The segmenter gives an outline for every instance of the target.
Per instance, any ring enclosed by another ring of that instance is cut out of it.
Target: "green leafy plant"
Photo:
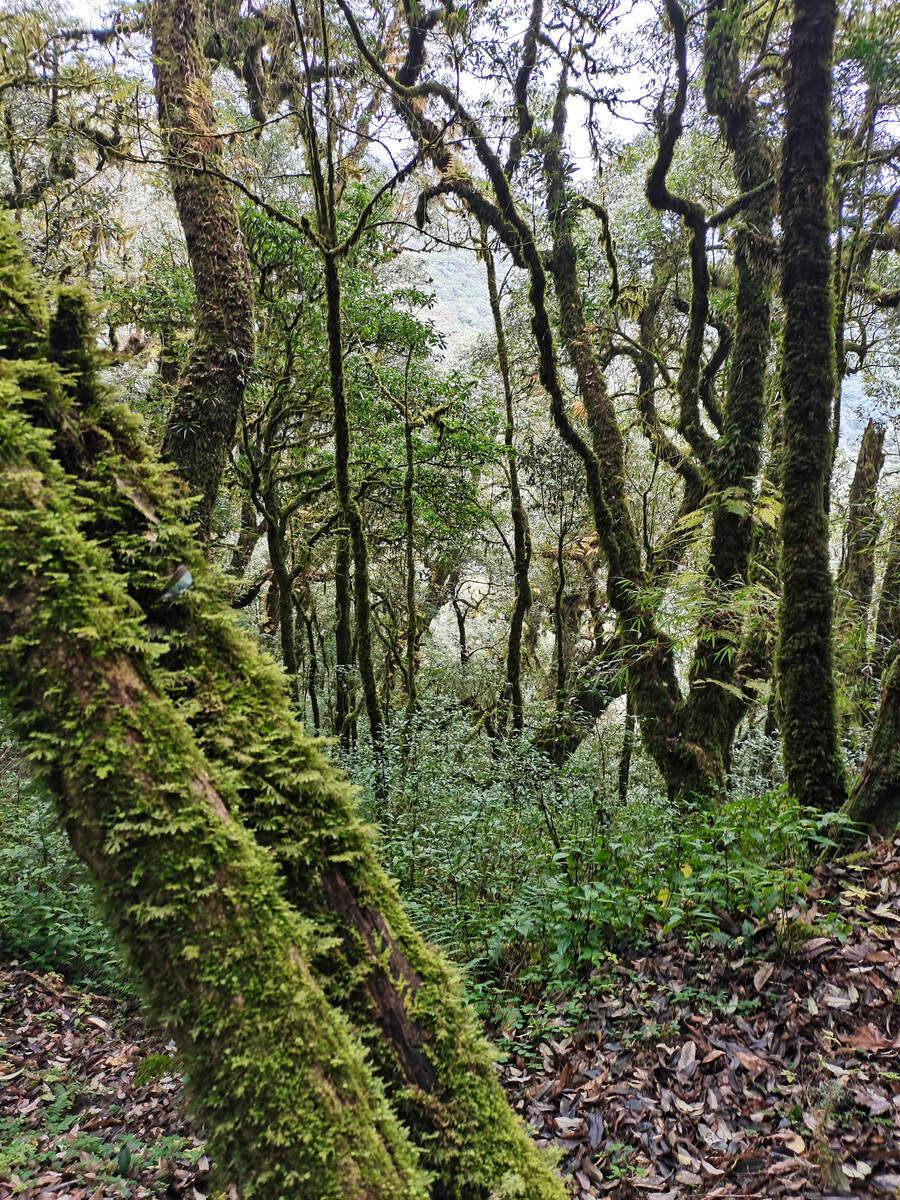
[[[95,909],[88,879],[55,821],[49,802],[30,780],[13,742],[2,745],[0,784],[0,906],[0,946],[5,957],[40,970],[55,971],[77,986],[117,991],[127,989],[127,976],[104,924]]]

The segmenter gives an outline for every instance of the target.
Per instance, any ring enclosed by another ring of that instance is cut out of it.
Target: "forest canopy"
[[[505,1101],[481,1022],[512,1032],[539,998],[586,983],[615,953],[673,933],[722,946],[803,910],[815,867],[868,836],[890,840],[900,823],[900,500],[896,487],[900,382],[900,3],[857,0],[470,3],[151,0],[108,11],[0,1],[0,686],[3,701],[0,854],[22,877],[0,902],[2,955],[132,991],[176,1044],[220,1184],[246,1196],[547,1200],[565,1195],[558,1173]],[[32,894],[51,916],[35,924]]]

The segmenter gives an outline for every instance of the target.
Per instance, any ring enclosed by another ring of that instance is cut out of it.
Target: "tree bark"
[[[900,640],[900,506],[898,506],[891,527],[888,552],[876,616],[875,641],[873,651],[873,669],[877,678],[881,678],[885,659],[888,650],[894,642]]]
[[[336,620],[335,627],[335,668],[336,678],[335,691],[336,697],[334,733],[346,750],[353,742],[355,718],[354,713],[353,678],[355,670],[352,633],[350,565],[351,555],[349,534],[344,528],[338,531],[334,568]]]
[[[838,624],[842,654],[841,671],[845,678],[842,691],[852,699],[854,708],[846,711],[844,720],[860,719],[869,721],[874,703],[868,641],[869,617],[875,581],[875,551],[881,523],[876,505],[878,482],[885,458],[883,449],[885,430],[870,419],[864,432],[850,489],[842,559],[837,578],[838,604]]]
[[[877,426],[871,418],[863,434],[849,496],[844,551],[836,585],[849,601],[853,623],[861,623],[864,635],[873,594],[875,571],[875,546],[880,530],[880,521],[876,509],[878,480],[885,460],[884,450],[885,428]]]
[[[831,109],[831,67],[837,12],[836,0],[795,0],[787,67],[785,131],[780,184],[780,207],[783,230],[781,286],[784,310],[781,380],[783,399],[783,502],[780,543],[783,592],[779,616],[778,676],[781,694],[784,765],[789,789],[801,803],[828,810],[839,807],[846,793],[837,733],[832,634],[833,589],[829,563],[828,527],[824,499],[831,458],[831,416],[835,385],[832,260],[830,243]]]
[[[861,824],[870,825],[886,836],[890,836],[900,825],[900,643],[894,643],[890,654],[883,684],[880,707],[877,715],[867,756],[859,777],[842,810],[842,814]]]
[[[163,456],[174,462],[191,491],[198,496],[195,512],[204,541],[210,537],[213,508],[234,438],[248,368],[254,353],[253,299],[250,272],[235,207],[222,178],[222,142],[216,135],[216,116],[210,96],[209,79],[202,50],[201,15],[194,0],[155,0],[150,8],[157,107],[169,176],[192,267],[196,299],[194,339],[189,359],[180,377],[164,437]]]

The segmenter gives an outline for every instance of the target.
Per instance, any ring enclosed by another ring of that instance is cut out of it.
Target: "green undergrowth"
[[[0,910],[0,957],[35,970],[57,972],[76,988],[105,993],[132,993],[127,971],[117,955],[109,931],[95,905],[92,886],[82,865],[77,861],[49,801],[31,781],[18,756],[14,741],[0,742]]]
[[[728,799],[698,811],[674,811],[644,765],[638,763],[625,805],[614,797],[615,771],[602,772],[604,749],[589,745],[559,769],[523,738],[499,744],[472,730],[466,714],[432,701],[410,729],[400,716],[389,739],[385,768],[391,802],[379,803],[363,749],[345,763],[361,789],[361,811],[380,826],[383,856],[421,930],[466,968],[467,994],[482,1015],[493,1021],[512,1004],[522,1006],[560,989],[576,990],[610,955],[677,932],[722,943],[749,938],[760,923],[803,899],[815,862],[834,846],[835,817],[796,805],[782,787],[772,788],[753,765],[772,751],[757,734],[746,741]]]

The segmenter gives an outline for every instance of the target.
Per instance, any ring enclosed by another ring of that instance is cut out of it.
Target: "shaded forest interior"
[[[0,951],[1,1083],[16,1099],[0,1111],[0,1196],[187,1195],[368,1200],[561,1200],[562,1196],[719,1194],[792,1194],[896,1187],[879,1121],[899,1108],[890,990],[898,983],[896,833],[900,816],[900,328],[900,3],[836,0],[499,4],[153,0],[106,14],[0,2]],[[103,1178],[41,1158],[48,1128],[78,1141],[78,1083],[31,1074],[22,1047],[33,1000],[65,1028],[66,1072],[82,1043],[131,1073],[123,1094],[177,1076],[195,1132],[166,1119],[154,1136],[188,1167],[137,1169],[115,1113],[94,1111],[122,1143]],[[840,1043],[839,1096],[809,1059]],[[869,1113],[842,1147],[831,1126],[854,1106]],[[758,1168],[745,1135],[746,1118],[773,1139]],[[143,1051],[134,1015],[139,1002],[157,1043]],[[772,1167],[784,1145],[812,1174]],[[804,1083],[770,1074],[780,1054]]]

